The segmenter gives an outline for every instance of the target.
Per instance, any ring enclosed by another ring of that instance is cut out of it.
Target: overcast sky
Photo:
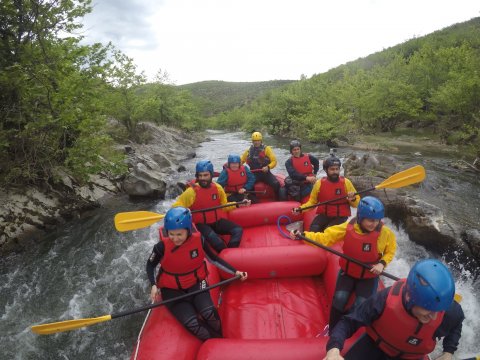
[[[136,65],[152,80],[159,69],[168,72],[170,79],[178,85],[206,80],[218,80],[242,82],[281,79],[299,79],[302,74],[308,77],[328,70],[339,65],[395,45],[412,38],[424,35],[456,23],[480,16],[480,0],[257,0],[94,0],[94,10],[84,20],[84,33],[87,42],[111,42],[134,60]]]

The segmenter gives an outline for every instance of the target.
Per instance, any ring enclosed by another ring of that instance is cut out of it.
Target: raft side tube
[[[254,204],[249,207],[241,207],[232,211],[228,212],[228,219],[245,228],[252,227],[256,227],[262,225],[276,225],[278,218],[282,215],[288,216],[293,222],[295,221],[302,220],[302,214],[292,215],[292,209],[299,206],[301,203],[294,201],[287,201],[285,202],[275,202],[258,204]]]
[[[224,249],[219,256],[237,269],[248,272],[249,279],[262,279],[292,277],[317,276],[323,273],[328,261],[324,250],[306,245],[301,245],[297,246],[285,246],[246,248]],[[229,278],[231,275],[221,272],[221,278]]]

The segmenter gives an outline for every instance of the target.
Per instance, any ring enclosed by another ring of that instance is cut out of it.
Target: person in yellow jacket
[[[323,161],[323,166],[326,176],[316,181],[311,191],[308,201],[299,207],[293,209],[293,213],[298,213],[303,209],[315,204],[325,202],[334,199],[340,199],[316,207],[316,216],[310,225],[309,230],[313,232],[323,232],[327,227],[340,224],[346,221],[351,214],[350,206],[356,208],[360,200],[360,196],[356,194],[356,190],[350,180],[340,175],[341,161],[336,156],[332,155]]]
[[[192,210],[192,218],[195,225],[198,230],[213,249],[220,252],[227,247],[239,247],[243,231],[242,227],[227,219],[225,213],[236,208],[236,204],[232,202],[232,206],[208,211],[202,211],[200,210],[228,204],[227,197],[222,186],[212,181],[214,171],[212,163],[208,160],[201,160],[196,165],[196,182],[179,196],[172,207],[176,207],[181,206]],[[232,235],[227,246],[219,234],[224,235]],[[251,203],[250,200],[245,200],[243,205],[248,207]]]
[[[281,186],[276,177],[269,171],[277,165],[276,157],[271,147],[263,144],[263,135],[259,132],[252,132],[252,144],[249,149],[245,150],[241,157],[241,164],[247,163],[249,165],[251,172],[255,175],[256,183],[261,181],[271,186],[276,194],[278,200],[286,200],[286,196],[285,189],[281,189]]]
[[[395,233],[382,222],[384,215],[384,206],[380,200],[370,195],[360,200],[356,218],[338,225],[331,226],[323,232],[305,232],[304,236],[315,242],[327,246],[331,246],[343,240],[343,253],[349,257],[371,266],[371,270],[340,257],[340,270],[338,275],[330,314],[329,329],[333,329],[344,313],[351,293],[355,292],[355,301],[353,307],[357,306],[377,291],[379,276],[384,269],[394,258],[397,246]],[[290,238],[295,239],[299,232],[295,230],[290,233]]]

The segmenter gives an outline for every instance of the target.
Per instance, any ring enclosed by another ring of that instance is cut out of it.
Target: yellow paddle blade
[[[128,212],[120,213],[116,214],[114,220],[117,231],[122,232],[134,230],[142,228],[147,227],[164,218],[166,216],[163,214],[158,214],[153,212],[143,211],[137,211],[133,212]]]
[[[461,295],[456,293],[455,293],[454,297],[454,301],[457,301],[455,302],[460,303],[462,300],[463,299]]]
[[[32,326],[31,329],[34,333],[44,335],[73,330],[76,329],[92,325],[94,324],[111,320],[111,315],[105,315],[99,317],[64,321],[46,324]]]
[[[426,176],[424,166],[418,165],[413,167],[395,174],[391,176],[385,180],[381,183],[375,186],[375,189],[390,188],[399,188],[413,184],[421,182],[424,180]]]

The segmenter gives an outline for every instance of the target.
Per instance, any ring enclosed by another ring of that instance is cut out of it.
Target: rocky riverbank
[[[442,209],[415,195],[415,191],[407,189],[383,189],[372,192],[373,196],[380,198],[385,205],[386,211],[386,216],[396,223],[402,225],[411,240],[438,254],[455,254],[467,267],[477,272],[480,265],[480,233],[478,229],[466,224],[460,224],[447,217]],[[358,191],[372,188],[381,183],[392,174],[402,171],[402,164],[398,164],[393,158],[386,155],[374,155],[370,153],[363,156],[358,156],[353,153],[344,161],[345,174],[353,183]]]
[[[166,191],[173,196],[182,190],[172,179],[172,175],[185,170],[182,164],[184,160],[195,157],[195,148],[204,138],[193,138],[179,130],[145,124],[144,129],[149,135],[149,143],[121,145],[121,149],[125,152],[129,171],[127,175],[119,178],[109,178],[105,173],[92,176],[87,184],[80,185],[68,174],[59,172],[60,182],[55,185],[46,185],[42,188],[16,189],[12,187],[0,192],[0,252],[6,252],[21,248],[23,239],[38,240],[49,231],[70,220],[79,217],[90,209],[100,207],[109,197],[120,194],[127,194],[132,197],[164,199]],[[410,187],[392,190],[388,189],[372,192],[385,203],[387,216],[405,229],[411,240],[439,254],[458,254],[464,264],[470,263],[469,268],[476,269],[480,268],[480,233],[472,221],[463,224],[454,220],[442,209],[432,203],[430,198],[422,198],[414,188]],[[374,187],[393,174],[405,169],[405,164],[400,163],[391,156],[371,151],[359,156],[355,151],[344,161],[345,174],[354,184],[358,191]],[[448,188],[438,188],[435,194],[448,194]]]
[[[68,221],[81,216],[87,211],[98,207],[111,196],[124,193],[134,197],[145,197],[163,199],[169,186],[174,188],[177,184],[169,184],[168,179],[173,173],[185,170],[181,164],[183,160],[195,157],[195,148],[199,141],[194,136],[177,129],[156,126],[150,123],[146,123],[141,125],[148,136],[148,142],[144,144],[131,143],[119,146],[126,154],[126,160],[129,171],[125,176],[113,178],[104,172],[90,177],[86,184],[81,184],[61,169],[57,170],[59,180],[54,184],[46,184],[37,187],[19,188],[13,185],[0,191],[0,253],[6,253],[20,249],[28,241],[35,241],[42,238],[45,234]]]

